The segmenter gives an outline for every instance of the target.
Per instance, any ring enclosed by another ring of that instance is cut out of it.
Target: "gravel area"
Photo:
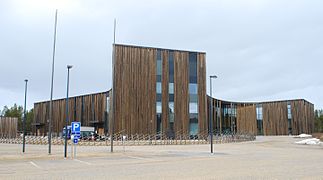
[[[287,136],[266,137],[260,136],[255,141],[249,142],[222,144],[215,144],[214,147],[215,152],[212,156],[209,152],[210,145],[165,145],[143,146],[115,146],[115,153],[110,153],[110,146],[81,146],[77,147],[77,157],[73,160],[69,155],[68,159],[63,159],[63,154],[64,146],[52,145],[52,155],[47,154],[48,146],[44,145],[27,145],[25,154],[21,154],[22,144],[0,144],[0,179],[69,179],[73,178],[82,179],[180,179],[323,179],[323,145],[300,145],[293,143],[300,140],[295,138]]]

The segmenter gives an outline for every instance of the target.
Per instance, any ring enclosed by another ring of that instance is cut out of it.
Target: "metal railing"
[[[210,137],[208,132],[202,132],[196,135],[185,134],[182,132],[177,132],[171,137],[161,133],[153,134],[131,134],[129,135],[122,133],[126,131],[121,131],[113,135],[114,146],[132,146],[155,145],[182,145],[205,144],[209,144]],[[255,135],[250,134],[241,132],[233,134],[234,133],[224,133],[220,134],[215,132],[213,138],[213,143],[217,144],[226,143],[234,143],[238,142],[251,141],[255,140]],[[110,136],[103,136],[92,139],[91,138],[85,139],[81,139],[78,144],[81,146],[110,146]],[[48,136],[37,136],[28,134],[26,137],[26,144],[38,144],[43,145],[48,144]],[[22,137],[18,136],[14,138],[4,137],[0,137],[0,143],[22,144]],[[52,133],[52,145],[64,145],[64,138]],[[72,143],[69,139],[68,143],[71,144]]]

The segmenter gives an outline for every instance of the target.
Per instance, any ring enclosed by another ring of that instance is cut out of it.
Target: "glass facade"
[[[292,134],[292,115],[291,108],[291,104],[289,101],[287,104],[287,110],[288,124],[288,134]]]
[[[236,111],[235,106],[234,108],[232,104],[223,104],[222,107],[222,119],[222,134],[226,134],[235,132],[236,116]]]
[[[157,49],[156,68],[156,107],[157,133],[164,131],[169,138],[175,137],[174,126],[174,122],[176,121],[175,117],[174,96],[175,91],[174,76],[174,51],[170,50],[168,52],[168,86],[167,92],[169,97],[168,102],[168,129],[163,130],[162,123],[162,89],[163,83],[162,85],[163,70],[162,63],[163,65],[163,60],[160,49]],[[197,72],[197,52],[189,52],[188,66],[189,78],[188,90],[189,94],[189,134],[192,138],[196,137],[199,132],[198,123],[198,95]]]
[[[169,123],[169,128],[167,131],[167,136],[173,138],[174,138],[175,134],[174,129],[175,113],[174,108],[174,51],[170,50],[168,54],[169,76],[169,80],[168,87],[169,85],[168,92],[169,97],[168,102],[168,106],[169,112],[168,110],[169,119],[168,117]]]
[[[257,132],[258,130],[257,134],[259,135],[263,135],[263,111],[262,104],[257,104],[256,107],[256,111],[257,127]]]
[[[156,69],[156,108],[157,130],[157,134],[159,134],[162,130],[162,58],[161,51],[157,49]]]
[[[191,52],[189,54],[189,118],[190,116],[189,125],[189,134],[193,139],[199,133],[198,126],[198,93],[197,74],[197,53]]]

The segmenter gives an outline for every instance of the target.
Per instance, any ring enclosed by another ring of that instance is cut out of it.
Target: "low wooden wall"
[[[17,136],[18,118],[14,117],[0,117],[0,137],[3,138],[15,138]]]

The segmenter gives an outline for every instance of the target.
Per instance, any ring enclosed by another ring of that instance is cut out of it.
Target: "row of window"
[[[189,87],[188,85],[189,91],[189,102],[190,124],[190,135],[196,135],[198,132],[198,96],[197,73],[197,53],[189,53]],[[156,116],[157,124],[157,131],[161,131],[162,127],[161,123],[162,105],[162,75],[163,77],[162,70],[162,66],[163,62],[161,51],[157,49],[156,70],[156,108],[157,118]],[[168,108],[169,122],[170,131],[173,131],[174,117],[175,117],[174,113],[174,52],[170,50],[168,54],[168,75],[169,79],[168,90]]]
[[[196,94],[198,93],[198,89],[197,84],[195,84],[189,83],[189,94]],[[161,94],[162,92],[162,82],[158,81],[156,83],[156,92],[157,94]],[[169,83],[169,88],[168,93],[170,94],[174,94],[174,83]]]

